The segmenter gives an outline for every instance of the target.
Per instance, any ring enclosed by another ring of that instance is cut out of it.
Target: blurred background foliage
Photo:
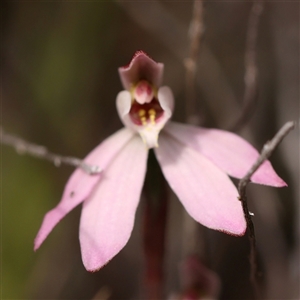
[[[3,1],[1,5],[1,76],[2,80],[1,103],[1,124],[9,132],[28,140],[45,146],[53,152],[82,158],[102,140],[122,126],[115,109],[115,97],[122,88],[116,68],[127,64],[136,50],[143,50],[156,60],[165,64],[164,83],[172,88],[176,99],[175,120],[184,121],[185,73],[183,61],[188,54],[189,42],[187,34],[192,13],[193,2],[151,1],[147,2],[123,1]],[[33,253],[33,241],[45,213],[58,203],[65,183],[73,168],[68,167],[56,168],[47,162],[16,154],[12,149],[1,146],[1,201],[2,299],[104,299],[108,293],[115,299],[139,299],[143,262],[141,245],[140,214],[143,208],[143,201],[139,208],[133,235],[125,249],[104,268],[96,274],[87,273],[81,263],[78,240],[79,206],[61,222],[38,251]],[[250,186],[249,193],[251,210],[255,213],[254,223],[256,227],[266,299],[296,299],[299,295],[299,131],[297,127],[284,141],[272,158],[275,169],[289,183],[289,188],[277,190],[268,187]],[[289,120],[299,121],[299,2],[267,2],[260,22],[258,42],[259,96],[255,114],[251,120],[239,133],[260,149],[265,141],[271,138],[283,123]],[[238,118],[244,91],[244,63],[246,28],[251,2],[227,2],[207,2],[205,6],[205,30],[199,56],[197,93],[203,125],[226,129]],[[205,262],[218,273],[222,282],[221,299],[252,299],[252,294],[248,279],[248,238],[236,238],[201,228],[201,240],[206,243]],[[180,290],[178,264],[185,254],[182,248],[182,209],[178,201],[172,201],[169,216],[166,270],[166,296]]]

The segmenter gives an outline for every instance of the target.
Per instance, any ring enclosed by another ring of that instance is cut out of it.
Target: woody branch
[[[0,143],[8,146],[12,146],[19,154],[27,154],[37,158],[47,160],[53,163],[57,167],[63,164],[81,168],[82,170],[91,175],[97,174],[101,172],[101,169],[95,165],[91,165],[87,164],[78,158],[67,156],[63,156],[50,152],[46,147],[25,141],[25,140],[5,132],[1,126],[0,129]]]

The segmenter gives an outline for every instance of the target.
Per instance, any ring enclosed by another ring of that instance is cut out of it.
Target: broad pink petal
[[[245,140],[233,133],[216,129],[206,129],[193,126],[170,122],[165,128],[166,131],[178,140],[183,143],[199,152],[205,156],[221,169],[232,177],[241,178],[247,173],[259,156],[259,154],[256,149]],[[254,174],[251,178],[251,182],[278,187],[286,186],[286,183],[277,175],[269,161],[265,161],[259,169]]]
[[[209,228],[226,232],[235,235],[243,235],[246,228],[246,224],[241,204],[238,198],[238,192],[228,176],[201,154],[179,142],[175,139],[167,134],[163,131],[160,136],[159,141],[159,148],[155,149],[156,156],[161,166],[163,173],[169,184],[184,206],[187,211],[196,221]]]
[[[141,51],[137,51],[128,66],[122,67],[118,69],[121,80],[123,86],[126,90],[130,90],[133,85],[139,83],[137,82],[143,79],[146,80],[155,86],[158,87],[161,85],[163,73],[164,66],[162,63],[158,63],[153,60],[145,53]]]
[[[77,168],[73,173],[66,184],[62,198],[58,205],[47,213],[44,218],[34,243],[34,249],[37,250],[52,230],[61,219],[75,207],[88,197],[96,183],[97,183],[102,175],[102,173],[93,175],[88,174],[79,168]],[[88,164],[99,166],[101,170],[104,170],[120,150],[132,137],[133,133],[127,129],[123,128],[105,140],[90,153],[84,160]]]
[[[130,237],[134,223],[135,213],[140,197],[146,170],[147,155],[148,151],[141,141],[140,137],[135,136],[119,153],[114,159],[109,167],[105,172],[101,180],[87,201],[84,202],[81,218],[80,227],[80,240],[83,263],[88,271],[95,271],[99,269],[115,256],[126,244]]]

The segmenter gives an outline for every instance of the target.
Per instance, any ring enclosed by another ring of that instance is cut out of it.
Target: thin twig
[[[295,126],[295,122],[291,121],[289,121],[281,128],[271,141],[267,142],[264,146],[263,148],[260,156],[255,163],[248,172],[240,181],[239,185],[239,189],[242,188],[249,183],[251,177],[257,169],[261,166],[263,162],[269,158],[278,145],[282,140]]]
[[[188,34],[190,40],[189,51],[189,57],[184,59],[184,64],[186,71],[186,82],[185,86],[186,90],[186,94],[185,105],[186,113],[185,117],[188,124],[199,125],[203,118],[197,109],[197,97],[196,93],[197,81],[197,62],[198,60],[202,34],[204,30],[203,17],[203,4],[202,0],[194,0],[193,11],[190,23]],[[195,252],[203,254],[204,243],[199,242],[199,227],[196,221],[190,217],[186,210],[183,214],[183,238],[182,247],[184,256]]]
[[[263,0],[259,0],[254,2],[251,9],[248,21],[247,34],[246,40],[245,61],[245,74],[244,78],[245,86],[245,90],[243,98],[243,105],[241,113],[230,129],[230,130],[235,132],[239,130],[245,125],[252,115],[254,111],[255,106],[257,102],[258,95],[257,74],[257,42],[258,28],[260,16],[263,10]]]
[[[196,83],[197,61],[199,51],[202,33],[203,33],[203,4],[202,0],[194,0],[193,17],[190,25],[189,32],[190,40],[191,40],[189,53],[189,57],[184,60],[184,65],[186,69],[186,114],[187,122],[195,125],[199,124],[199,116],[196,109]]]
[[[264,146],[258,159],[253,165],[248,172],[239,182],[238,189],[239,195],[239,199],[242,203],[243,210],[245,218],[247,223],[247,227],[250,244],[250,258],[249,256],[251,270],[250,274],[250,278],[257,298],[260,298],[260,291],[257,279],[258,279],[258,266],[257,261],[256,242],[254,226],[251,218],[251,214],[248,209],[246,190],[247,185],[250,181],[251,177],[257,170],[271,155],[278,145],[283,139],[294,127],[295,123],[290,121],[285,124],[278,132],[271,141],[267,142]]]
[[[63,156],[49,152],[46,147],[28,142],[20,138],[7,133],[6,133],[2,127],[0,127],[0,143],[6,145],[14,147],[18,154],[28,154],[35,157],[53,162],[56,167],[60,166],[61,164],[65,164],[80,168],[87,173],[91,175],[97,174],[101,172],[101,170],[98,166],[94,165],[89,165],[77,158],[73,157],[69,157]]]

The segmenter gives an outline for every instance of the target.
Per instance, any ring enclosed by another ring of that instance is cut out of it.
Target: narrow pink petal
[[[259,154],[256,149],[245,140],[233,133],[216,129],[207,129],[171,122],[165,127],[166,131],[178,140],[204,155],[216,165],[232,177],[241,178],[247,173],[259,156]],[[265,161],[259,169],[254,174],[251,178],[251,182],[278,187],[282,187],[287,185],[276,173],[269,161]]]
[[[146,80],[155,86],[158,87],[161,85],[163,73],[164,66],[162,63],[158,63],[151,59],[147,54],[142,51],[137,51],[131,61],[129,65],[124,67],[119,68],[119,73],[123,87],[127,90],[130,90],[132,86],[142,79]]]
[[[241,204],[238,198],[238,192],[228,176],[206,158],[197,152],[181,143],[164,132],[162,132],[159,139],[159,148],[155,149],[156,156],[161,166],[163,173],[169,184],[184,206],[187,211],[196,221],[209,228],[226,232],[235,235],[243,235],[246,228],[246,224]]]
[[[145,175],[146,169],[147,154],[148,152],[140,137],[136,136],[120,151],[104,174],[103,177],[87,201],[84,202],[81,218],[80,227],[80,240],[83,264],[88,271],[95,271],[99,269],[115,256],[126,244],[130,237],[133,228],[136,209],[138,204]]]
[[[34,249],[37,250],[52,230],[61,219],[75,207],[88,197],[96,183],[99,181],[102,173],[93,175],[88,174],[79,168],[77,168],[73,173],[66,184],[62,198],[58,205],[47,213],[44,218],[34,243]],[[90,153],[84,160],[88,164],[100,166],[101,170],[105,169],[114,157],[133,135],[133,133],[127,129],[123,128],[105,140]]]

